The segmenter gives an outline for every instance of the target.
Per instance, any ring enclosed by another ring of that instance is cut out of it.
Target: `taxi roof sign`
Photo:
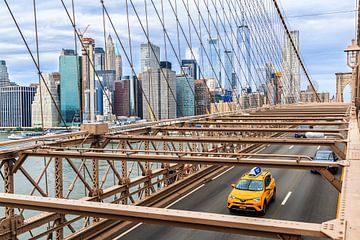
[[[259,175],[259,173],[260,175],[262,171],[260,167],[254,167],[254,169],[253,167],[249,173],[249,176],[255,177]]]

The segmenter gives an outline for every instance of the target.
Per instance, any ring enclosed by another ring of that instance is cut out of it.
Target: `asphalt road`
[[[273,203],[269,205],[265,218],[310,222],[315,223],[320,223],[335,218],[337,205],[338,193],[321,175],[309,173],[311,171],[299,170],[277,169],[269,169],[276,180],[277,188],[277,200]],[[225,214],[229,214],[227,207],[227,197],[231,190],[231,184],[236,183],[242,174],[249,169],[245,168],[234,168],[217,178],[204,185],[196,191],[170,207],[173,209],[178,209]],[[236,239],[262,239],[262,238],[204,231],[145,224],[141,224],[133,229],[119,236],[120,240],[186,240],[200,240],[204,239],[209,240],[221,239],[225,240]],[[286,154],[305,155],[312,156],[318,148],[305,146],[287,146],[273,145],[264,149],[261,153]]]

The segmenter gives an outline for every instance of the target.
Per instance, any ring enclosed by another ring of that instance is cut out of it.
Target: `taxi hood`
[[[242,199],[249,199],[258,198],[262,197],[263,191],[255,191],[245,190],[241,190],[234,188],[231,192],[230,194],[237,198]]]

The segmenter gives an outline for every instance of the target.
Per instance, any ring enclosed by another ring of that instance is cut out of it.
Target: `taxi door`
[[[272,182],[271,179],[271,175],[267,175],[264,180],[265,190],[265,196],[267,203],[269,203],[272,197],[273,193],[273,187],[271,183]],[[268,189],[269,188],[271,189]]]

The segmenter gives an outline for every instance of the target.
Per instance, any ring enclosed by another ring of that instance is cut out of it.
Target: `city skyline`
[[[313,77],[319,84],[320,90],[328,90],[322,89],[329,79],[335,79],[333,69],[339,72],[345,71],[349,71],[345,65],[339,65],[338,62],[345,62],[343,51],[345,47],[343,43],[352,37],[352,27],[354,24],[352,18],[352,14],[337,14],[325,16],[320,16],[313,18],[310,22],[306,17],[298,18],[293,18],[299,10],[305,15],[314,11],[308,9],[317,9],[323,1],[308,1],[303,5],[293,1],[280,1],[288,16],[288,21],[301,32],[301,47],[305,61],[312,66],[309,70]],[[0,12],[2,13],[0,19],[4,24],[2,31],[7,37],[4,41],[0,41],[2,47],[0,51],[0,58],[8,62],[11,80],[23,85],[28,85],[32,82],[36,82],[37,77],[36,71],[29,58],[22,43],[18,38],[18,33],[14,31],[7,32],[14,27],[5,8],[1,8]],[[40,34],[40,44],[42,47],[40,58],[43,72],[55,72],[57,64],[56,61],[58,53],[62,48],[73,49],[73,34],[69,27],[65,28],[61,23],[55,26],[46,26],[61,30],[64,36],[58,37],[57,31],[53,31],[45,36]],[[98,23],[99,17],[92,10],[91,17],[87,15],[78,23],[80,28],[88,23],[91,24],[87,34],[97,39],[97,45],[104,46],[101,28]],[[61,11],[56,12],[53,4],[49,3],[39,4],[39,11],[46,9],[46,13],[39,17],[39,27],[43,29],[47,14],[51,14],[58,19],[63,19],[62,22],[67,23],[67,19],[64,18]],[[340,4],[336,1],[332,0],[325,8],[321,4],[323,12],[342,9],[348,10],[354,8],[354,4],[349,2]],[[31,27],[31,15],[23,13],[24,18],[20,20],[20,24],[26,29]],[[132,33],[133,37],[133,45],[138,45],[145,40],[139,31]],[[118,29],[126,29],[124,17],[121,13],[116,21]],[[333,24],[334,28],[328,29],[323,28],[328,21],[334,22],[339,21],[344,28],[338,29],[337,24]],[[87,6],[85,6],[80,3],[78,7],[79,12],[85,11],[92,7],[94,8],[98,6],[96,3],[92,3]],[[342,37],[333,43],[328,42],[323,40],[335,34]],[[139,57],[138,50],[133,48],[134,63],[138,63]],[[124,60],[124,74],[128,75],[129,70],[126,60]],[[156,30],[152,36],[159,36],[159,29],[156,29],[153,24],[149,26]],[[27,9],[27,5],[24,9],[16,8],[15,13],[20,14]],[[334,94],[335,88],[335,84],[331,84],[330,92]],[[316,27],[317,34],[314,38],[311,29]],[[109,8],[115,5],[114,1],[109,1]],[[320,65],[328,67],[320,69],[316,66],[325,63]],[[45,43],[49,40],[52,41],[52,45]],[[121,37],[125,40],[124,36],[125,32],[122,32]],[[304,5],[310,6],[305,10]],[[26,36],[31,40],[33,36]],[[332,49],[330,52],[323,49]],[[163,42],[159,45],[162,49]],[[13,5],[17,6],[16,1]],[[171,21],[169,25],[174,24]],[[185,53],[180,53],[184,56]]]

